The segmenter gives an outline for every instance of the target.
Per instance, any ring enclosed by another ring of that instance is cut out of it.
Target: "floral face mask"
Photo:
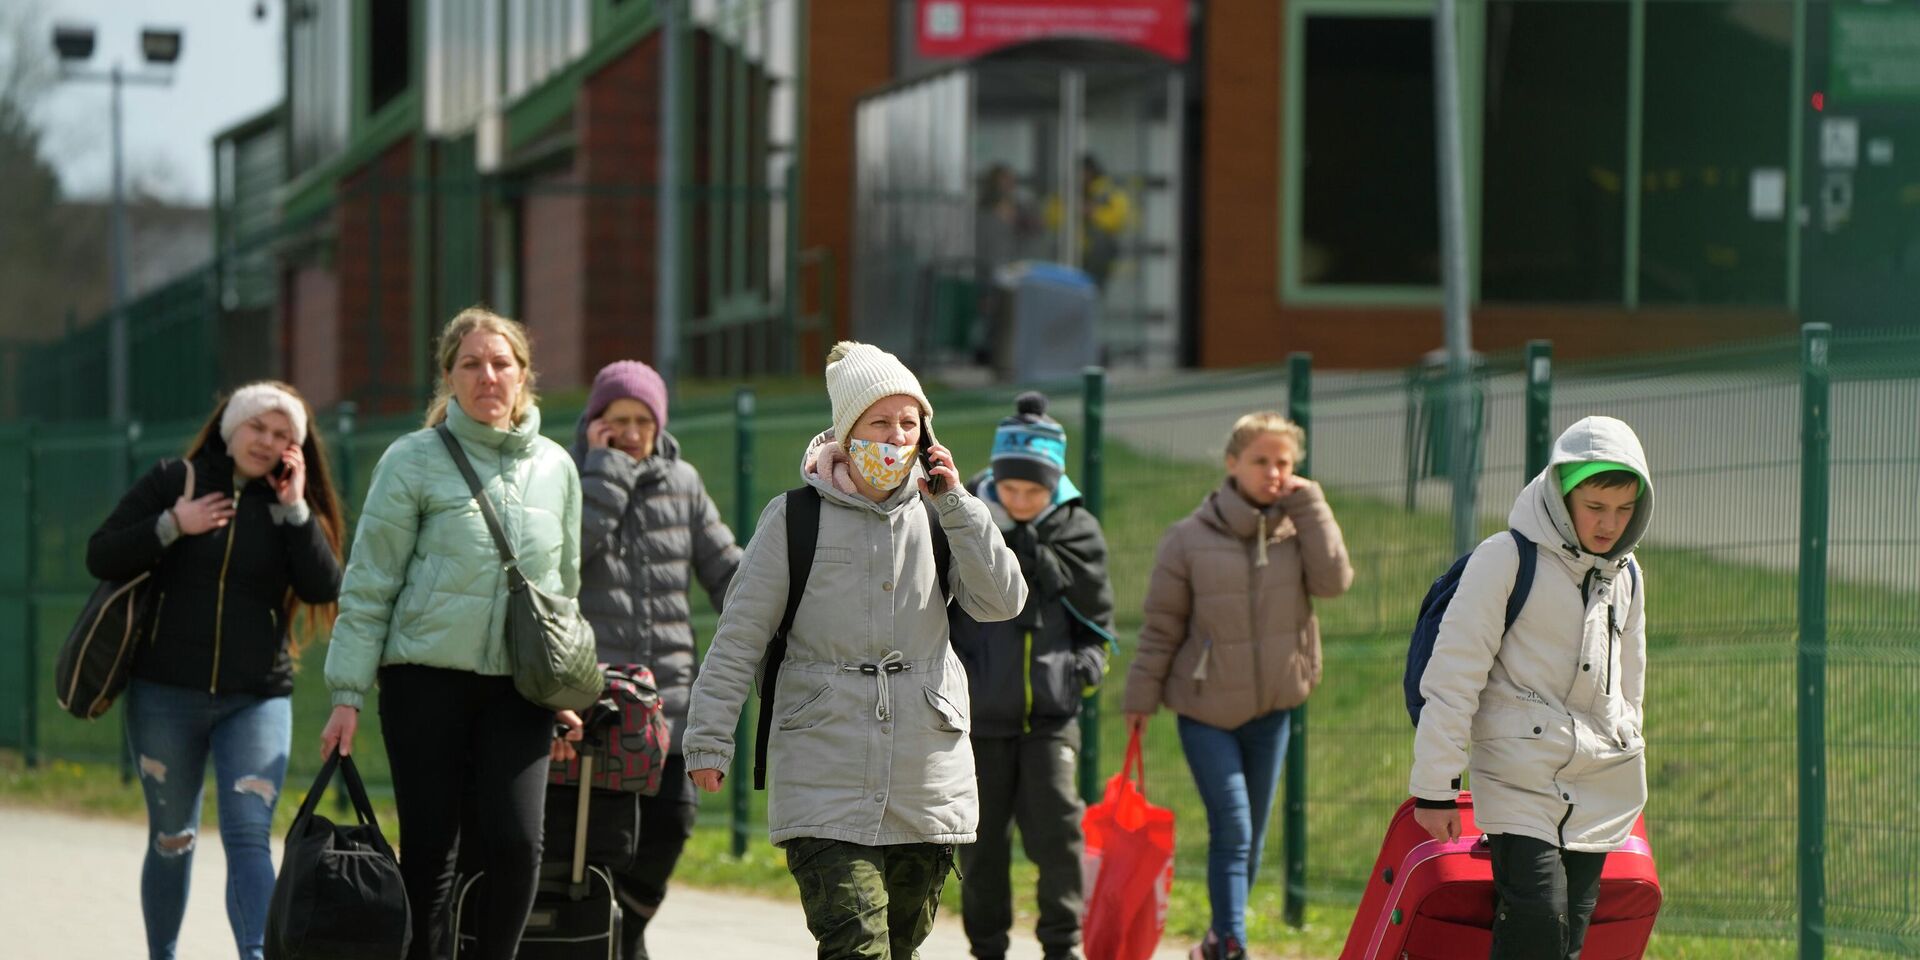
[[[858,439],[849,441],[849,455],[856,469],[869,484],[879,490],[890,491],[907,481],[915,461],[916,450],[912,447]]]

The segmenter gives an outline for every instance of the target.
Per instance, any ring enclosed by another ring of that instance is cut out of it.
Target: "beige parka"
[[[1504,530],[1482,542],[1473,552],[1442,622],[1420,688],[1426,700],[1415,739],[1410,791],[1417,798],[1448,801],[1457,797],[1460,771],[1470,769],[1476,826],[1487,834],[1518,834],[1580,852],[1606,852],[1624,842],[1646,801],[1643,712],[1646,666],[1646,572],[1628,573],[1633,551],[1652,522],[1652,478],[1640,443],[1627,424],[1609,417],[1588,417],[1557,439],[1547,468],[1521,491],[1509,516],[1510,527],[1538,545],[1534,582],[1513,628],[1502,635],[1507,600],[1516,575],[1519,548]],[[1607,555],[1595,555],[1581,548],[1557,481],[1561,464],[1611,460],[1631,467],[1644,480],[1644,492],[1624,535]]]

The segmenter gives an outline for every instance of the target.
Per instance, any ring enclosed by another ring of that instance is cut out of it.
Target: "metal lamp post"
[[[95,30],[89,26],[56,25],[52,42],[61,62],[62,80],[107,82],[111,87],[111,146],[110,261],[112,292],[112,310],[109,323],[109,415],[114,422],[126,422],[130,416],[130,350],[127,315],[127,232],[123,180],[122,87],[127,84],[161,87],[171,85],[171,68],[180,55],[184,35],[178,30],[142,28],[141,51],[145,63],[163,68],[159,72],[125,73],[117,59],[107,71],[85,69],[84,65],[92,56],[95,45]]]

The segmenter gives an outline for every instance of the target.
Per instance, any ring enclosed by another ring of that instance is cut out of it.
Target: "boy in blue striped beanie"
[[[1017,822],[1026,852],[1038,867],[1036,935],[1048,960],[1077,957],[1083,894],[1080,868],[1082,807],[1076,790],[1080,703],[1103,679],[1112,631],[1113,594],[1107,572],[1107,547],[1099,525],[1065,474],[1067,438],[1061,425],[1047,415],[1047,396],[1031,392],[1018,396],[1015,413],[997,427],[988,470],[973,479],[972,489],[992,509],[1028,584],[1028,601],[1019,616],[1009,621],[981,624],[955,606],[950,613],[951,641],[968,674],[981,813],[976,843],[961,847],[963,923],[976,959],[1005,956],[1014,915],[1010,882],[1010,830]]]
[[[991,456],[992,477],[997,484],[1009,480],[1027,481],[1044,488],[1050,501],[1064,476],[1067,441],[1063,426],[1046,414],[1049,399],[1042,393],[1030,391],[1017,397],[1015,414],[1002,420],[996,430]],[[1031,521],[1039,511],[1016,511],[1009,509],[1018,521]]]

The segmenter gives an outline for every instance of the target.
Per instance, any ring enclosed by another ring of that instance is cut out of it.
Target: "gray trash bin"
[[[1003,368],[1015,381],[1028,383],[1068,379],[1079,376],[1084,368],[1098,361],[1097,327],[1099,312],[1099,291],[1087,274],[1077,269],[1053,263],[1027,263],[1014,280],[1009,364]]]

